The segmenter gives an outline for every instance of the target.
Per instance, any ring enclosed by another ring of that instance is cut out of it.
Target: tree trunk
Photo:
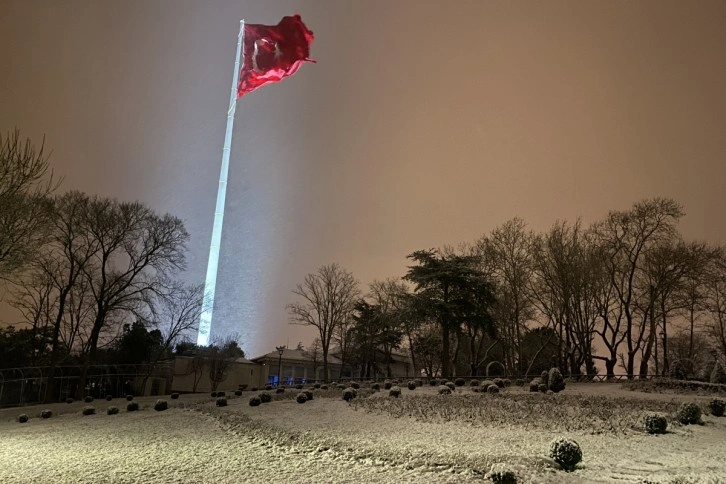
[[[442,325],[442,354],[441,358],[442,370],[442,378],[450,378],[450,353],[449,330],[448,321],[444,321]]]

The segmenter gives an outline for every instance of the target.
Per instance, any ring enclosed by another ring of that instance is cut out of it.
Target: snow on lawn
[[[121,408],[120,415],[105,415],[108,402],[94,402],[99,415],[80,416],[83,403],[53,407],[54,416],[46,421],[36,417],[42,407],[0,410],[0,481],[17,483],[116,482],[196,482],[239,483],[261,479],[270,482],[316,483],[321,482],[432,482],[481,482],[493,462],[504,462],[526,482],[570,483],[585,482],[639,482],[646,477],[653,482],[725,482],[726,470],[726,419],[704,415],[705,425],[687,426],[671,425],[666,435],[652,436],[637,432],[592,435],[585,432],[552,432],[545,429],[526,429],[520,421],[497,427],[460,421],[442,422],[422,422],[407,416],[397,418],[370,412],[337,398],[317,398],[304,404],[283,400],[252,407],[248,406],[249,391],[241,398],[230,398],[228,407],[215,407],[211,397],[184,395],[178,401],[167,399],[172,409],[159,413],[150,408],[155,399],[142,400],[142,412],[126,413],[125,401],[109,402]],[[546,457],[550,440],[560,436],[576,439],[583,449],[583,462],[572,473],[565,473]],[[404,388],[402,398],[424,394],[433,396],[435,389],[426,387],[410,392]],[[18,424],[13,418],[24,411],[32,418],[27,424]],[[572,393],[587,392],[588,388],[572,384]],[[637,392],[623,392],[629,398],[642,396]],[[370,398],[387,398],[386,391]],[[670,400],[672,395],[660,395],[659,399]]]

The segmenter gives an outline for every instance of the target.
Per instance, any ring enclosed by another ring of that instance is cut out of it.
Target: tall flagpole
[[[237,91],[240,69],[240,57],[244,36],[244,20],[241,20],[238,38],[235,63],[223,150],[221,168],[210,248],[205,284],[204,299],[204,304],[200,319],[197,341],[197,345],[204,346],[209,345],[217,275],[225,204],[228,171],[236,103],[238,95]]]

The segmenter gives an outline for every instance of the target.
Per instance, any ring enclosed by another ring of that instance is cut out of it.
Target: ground
[[[300,406],[293,400],[274,401],[254,408],[247,405],[252,392],[245,392],[241,398],[230,398],[228,407],[216,407],[209,395],[182,395],[179,400],[168,399],[171,409],[161,412],[153,411],[154,398],[140,398],[141,412],[125,412],[126,400],[94,401],[97,415],[81,416],[82,402],[0,410],[0,482],[17,483],[205,483],[276,482],[445,483],[486,482],[485,473],[494,462],[503,462],[518,474],[521,482],[577,483],[586,482],[686,482],[716,483],[726,476],[726,419],[704,415],[704,425],[672,426],[666,435],[652,436],[638,431],[618,434],[583,432],[559,432],[529,428],[524,421],[495,426],[469,422],[424,422],[408,416],[395,418],[351,405],[338,398],[317,398]],[[568,386],[564,393],[704,402],[708,397],[630,392],[614,384],[578,384]],[[572,438],[582,446],[584,459],[574,472],[566,473],[546,457],[549,441],[558,436]],[[402,398],[425,394],[433,397],[436,389],[425,387],[409,393],[404,387]],[[37,418],[41,409],[50,408],[54,414],[50,419]],[[109,404],[121,408],[119,415],[105,415]],[[25,425],[15,421],[20,412],[32,417]],[[384,391],[369,398],[387,398]]]

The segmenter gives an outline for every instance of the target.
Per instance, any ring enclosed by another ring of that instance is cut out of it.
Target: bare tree
[[[329,380],[328,359],[330,344],[336,329],[349,319],[359,293],[358,284],[352,274],[335,263],[320,267],[316,273],[307,275],[303,283],[298,285],[292,293],[300,297],[303,301],[288,304],[287,309],[290,315],[290,323],[316,327],[322,346],[324,377],[325,382]]]
[[[321,342],[319,338],[315,338],[312,343],[308,348],[303,349],[302,355],[306,358],[312,363],[313,367],[313,374],[315,375],[315,379],[317,379],[317,371],[322,361],[322,346]]]
[[[238,335],[230,335],[226,337],[213,339],[212,344],[203,351],[208,369],[208,374],[212,391],[216,391],[220,383],[226,380],[230,369],[237,358],[244,357],[244,353],[239,346],[237,339]]]
[[[52,174],[48,161],[48,157],[44,152],[44,140],[38,149],[27,139],[21,139],[19,131],[15,130],[4,137],[0,133],[0,278],[5,277],[15,272],[30,261],[43,242],[46,232],[46,223],[48,219],[48,202],[47,197],[58,185]]]

